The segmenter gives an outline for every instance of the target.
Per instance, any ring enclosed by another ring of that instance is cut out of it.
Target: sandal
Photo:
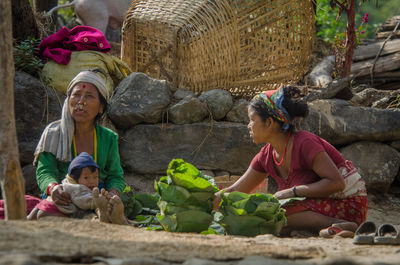
[[[355,244],[373,244],[374,242],[374,238],[376,234],[376,227],[375,223],[370,221],[365,221],[367,222],[362,223],[355,233],[355,236],[353,242]]]
[[[354,232],[349,230],[345,230],[337,226],[332,225],[332,226],[329,227],[325,229],[320,230],[319,235],[320,236],[326,238],[331,238],[337,236],[345,238],[351,238],[354,236]]]
[[[399,236],[399,231],[391,224],[382,224],[378,229],[377,233],[374,239],[374,243],[377,244],[393,245],[400,244],[400,242],[398,242]]]

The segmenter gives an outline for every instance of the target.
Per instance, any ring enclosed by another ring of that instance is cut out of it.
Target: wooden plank
[[[400,69],[400,52],[383,57],[380,57],[376,62],[374,73],[378,73],[394,71],[395,70]],[[352,64],[351,74],[353,74],[356,78],[360,78],[364,76],[370,75],[371,68],[373,67],[373,63],[374,59],[370,59],[370,60],[363,61],[355,63]]]
[[[387,31],[389,32],[381,32],[377,33],[375,38],[378,39],[385,39],[392,34],[392,31]],[[400,30],[397,30],[393,35],[392,39],[396,38],[399,38],[400,36]]]
[[[373,43],[366,45],[360,46],[356,49],[354,53],[353,62],[356,62],[368,59],[375,58],[381,47],[384,42],[385,41],[380,41],[378,42]],[[383,56],[397,52],[400,52],[400,39],[397,39],[386,42],[386,43],[380,55],[381,56]]]

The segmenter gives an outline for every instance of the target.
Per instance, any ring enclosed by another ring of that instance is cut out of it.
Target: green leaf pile
[[[121,199],[124,205],[124,213],[126,217],[130,220],[135,220],[139,214],[146,216],[149,215],[154,215],[159,212],[157,204],[158,199],[155,195],[144,193],[134,193],[128,185],[124,190],[121,196]]]
[[[207,230],[213,219],[212,215],[214,195],[218,190],[213,181],[213,178],[202,174],[197,168],[181,159],[175,159],[170,162],[167,172],[167,176],[161,177],[160,180],[155,182],[155,188],[160,198],[158,205],[160,212],[157,217],[160,223],[166,231],[177,232],[201,232]]]
[[[261,234],[271,234],[278,235],[282,227],[286,225],[285,210],[280,207],[280,202],[271,194],[256,193],[250,194],[235,192],[227,193],[223,191],[221,194],[221,202],[219,210],[223,216],[220,223],[225,229],[228,234],[232,235],[255,236]]]

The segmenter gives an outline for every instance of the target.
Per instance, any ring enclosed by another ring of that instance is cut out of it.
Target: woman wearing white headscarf
[[[58,184],[66,175],[70,161],[82,152],[86,152],[92,156],[98,165],[100,170],[100,180],[104,186],[98,188],[104,188],[108,191],[110,195],[120,195],[125,186],[118,148],[118,135],[114,132],[95,123],[106,110],[109,94],[104,80],[97,74],[93,71],[83,71],[78,74],[70,83],[67,89],[67,95],[63,107],[61,120],[50,123],[45,129],[35,151],[35,159],[34,163],[37,167],[36,175],[38,184],[43,194],[51,196],[54,201],[59,204],[66,204],[70,203],[70,198],[68,194],[64,192]]]

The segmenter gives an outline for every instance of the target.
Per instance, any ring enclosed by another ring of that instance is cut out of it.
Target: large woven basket
[[[281,83],[295,83],[300,79],[307,69],[314,36],[314,13],[312,0],[142,0],[133,0],[124,22],[122,37],[122,58],[134,71],[143,72],[154,78],[170,80],[174,86],[199,92],[217,88],[226,89],[235,96],[250,97],[260,91],[273,88]]]

